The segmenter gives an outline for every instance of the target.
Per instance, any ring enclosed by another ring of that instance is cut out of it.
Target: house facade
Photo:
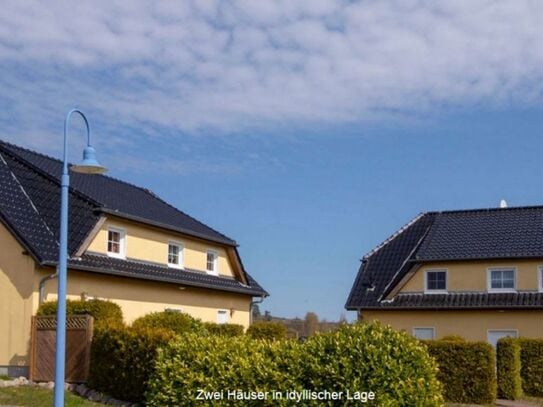
[[[252,303],[255,297],[261,298],[269,295],[245,270],[235,241],[173,207],[148,190],[107,176],[72,173],[69,206],[69,263],[67,292],[70,299],[107,299],[119,304],[128,323],[138,317],[154,311],[175,310],[185,312],[204,321],[249,325]],[[56,272],[58,249],[61,162],[50,157],[0,141],[0,333],[0,374],[26,374],[29,362],[31,317],[42,302],[56,299],[57,287]]]
[[[528,207],[432,212],[419,215],[364,257],[346,304],[347,310],[356,310],[360,321],[377,320],[422,339],[438,339],[448,335],[459,335],[468,340],[487,341],[494,345],[503,336],[543,338],[543,206]]]

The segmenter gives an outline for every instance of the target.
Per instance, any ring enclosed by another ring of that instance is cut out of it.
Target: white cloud
[[[490,106],[531,105],[540,103],[543,66],[543,1],[391,1],[383,2],[330,0],[308,1],[279,0],[197,1],[137,1],[49,2],[12,0],[3,2],[0,17],[0,130],[27,134],[43,126],[51,127],[51,115],[62,113],[75,104],[89,109],[106,121],[134,126],[141,124],[197,133],[203,129],[224,133],[262,126],[270,127],[288,124],[340,124],[375,118],[376,112],[426,112],[441,106]]]

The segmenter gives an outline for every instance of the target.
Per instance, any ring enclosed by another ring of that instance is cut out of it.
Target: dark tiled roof
[[[346,304],[346,309],[372,308],[384,306],[383,300],[400,281],[414,264],[433,261],[455,261],[485,259],[543,258],[543,206],[528,207],[432,212],[421,215],[386,241],[364,257]],[[432,301],[437,301],[440,297],[432,297]],[[484,302],[479,307],[489,307]]]
[[[393,300],[381,302],[380,308],[421,309],[441,309],[439,308],[454,309],[493,308],[522,308],[543,309],[543,293],[531,292],[507,293],[484,293],[474,292],[464,293],[456,292],[458,293],[438,294],[400,294],[395,296]]]
[[[52,265],[57,263],[60,199],[60,176],[61,165],[58,160],[0,141],[0,220],[40,264]],[[169,205],[147,190],[104,176],[87,176],[71,172],[70,183],[68,248],[70,256],[74,255],[98,221],[100,212],[112,213],[175,230],[230,246],[235,246],[235,242]],[[237,280],[212,276],[199,272],[170,270],[166,267],[127,260],[112,259],[102,256],[84,255],[82,260],[72,262],[73,266],[85,267],[93,271],[129,277],[191,285],[254,295],[267,295],[266,291],[244,270],[249,286],[245,286]]]
[[[192,235],[230,245],[236,245],[235,241],[191,217],[167,203],[148,190],[104,175],[95,175],[91,177],[83,174],[70,173],[70,185],[81,196],[89,198],[96,203],[98,207],[121,216],[125,215],[140,221],[147,221],[160,226],[167,227]],[[32,166],[37,170],[46,174],[58,181],[61,175],[62,167],[61,161],[44,155],[0,140],[0,150],[13,155],[26,164]]]
[[[187,269],[182,270],[170,268],[162,265],[134,260],[129,260],[119,259],[97,254],[90,253],[86,253],[79,259],[71,259],[69,265],[71,269],[75,269],[125,277],[147,280],[164,282],[204,288],[209,288],[257,296],[266,296],[269,294],[247,273],[249,285],[245,285],[233,278],[209,275],[205,272]]]

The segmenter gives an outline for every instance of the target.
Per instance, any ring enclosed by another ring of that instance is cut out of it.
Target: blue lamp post
[[[67,274],[67,265],[68,251],[67,247],[68,235],[68,204],[69,176],[67,154],[68,146],[67,137],[70,120],[72,114],[77,113],[82,117],[85,123],[87,132],[87,145],[83,152],[83,161],[78,165],[71,166],[70,169],[75,172],[89,174],[100,174],[105,172],[106,168],[102,167],[97,161],[95,157],[95,151],[91,144],[91,136],[90,127],[86,117],[79,109],[73,109],[67,114],[64,125],[64,144],[63,167],[61,182],[61,201],[60,224],[60,242],[58,272],[58,296],[55,363],[54,407],[60,407],[64,406],[64,394],[66,335],[66,296]]]

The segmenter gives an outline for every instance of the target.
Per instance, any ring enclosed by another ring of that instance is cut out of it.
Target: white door
[[[495,348],[496,348],[498,340],[502,338],[507,337],[517,338],[518,336],[518,331],[516,330],[489,330],[487,335],[488,339],[488,342]]]

